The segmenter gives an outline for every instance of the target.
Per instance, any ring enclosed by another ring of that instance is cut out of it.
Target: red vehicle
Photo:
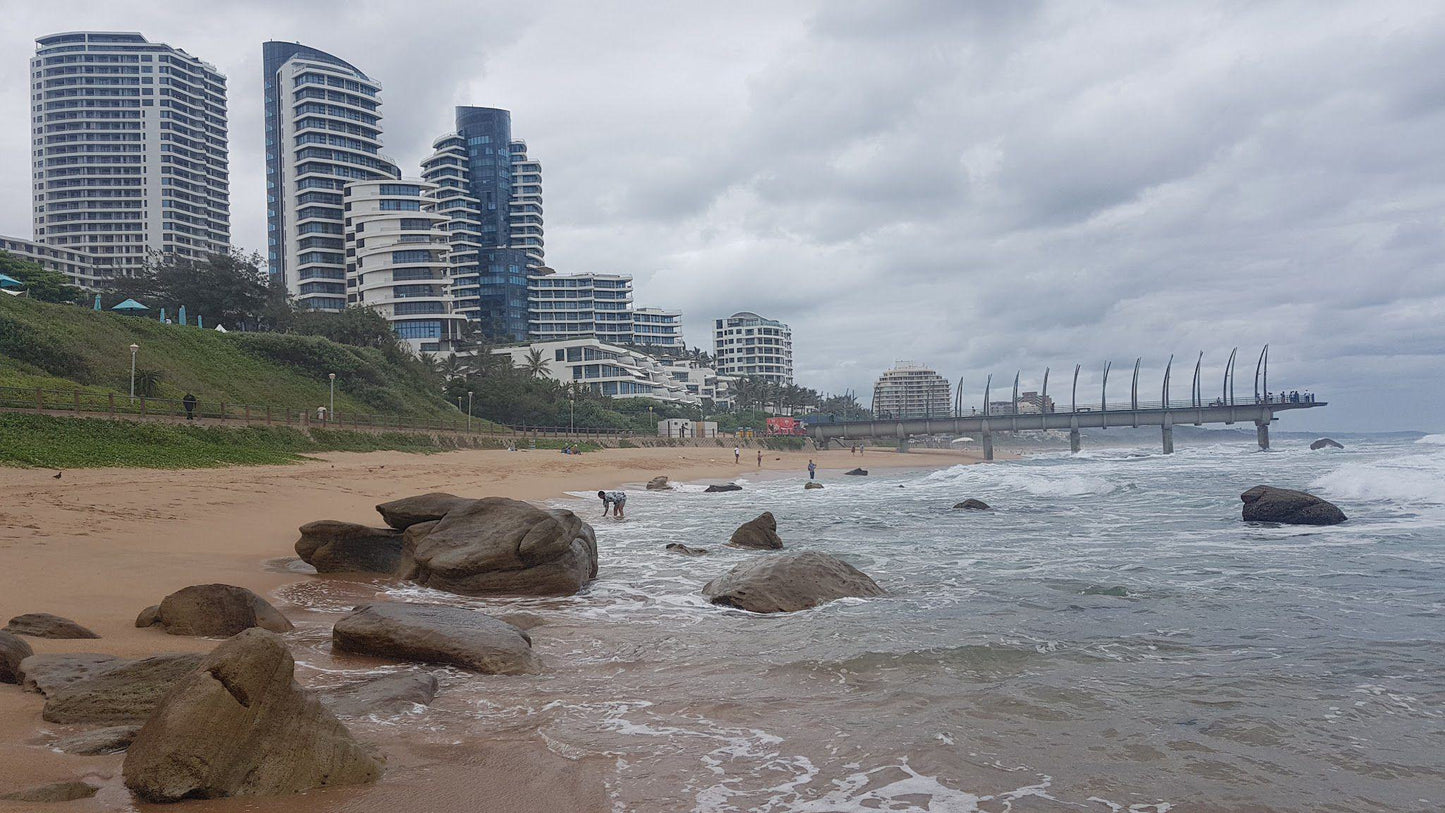
[[[766,419],[767,434],[772,435],[795,436],[804,436],[808,433],[806,423],[791,417],[771,417]]]

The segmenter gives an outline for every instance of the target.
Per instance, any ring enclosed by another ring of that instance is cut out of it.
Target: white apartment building
[[[347,298],[343,194],[348,182],[401,178],[396,164],[381,153],[380,85],[344,60],[301,44],[271,41],[263,44],[267,181],[268,259],[272,273],[281,275],[290,294],[306,309],[344,309]]]
[[[685,346],[681,332],[681,312],[652,308],[638,308],[633,311],[632,320],[632,336],[631,343],[642,347],[672,348],[679,349]]]
[[[34,240],[38,244],[91,255],[99,276],[122,274],[144,265],[149,251],[196,257],[228,251],[230,240],[227,134],[226,79],[215,67],[167,44],[150,42],[135,32],[69,32],[40,37],[30,68]]]
[[[541,163],[528,157],[526,142],[521,140],[512,140],[509,145],[512,170],[512,188],[509,208],[510,247],[525,252],[528,270],[545,266],[543,207]]]
[[[714,339],[714,351],[718,373],[738,378],[752,377],[776,384],[793,384],[793,357],[791,329],[786,324],[762,317],[753,312],[738,312],[729,317],[715,320]]]
[[[528,302],[529,336],[533,342],[547,342],[580,337],[593,337],[605,343],[618,344],[631,344],[633,333],[632,278],[624,275],[583,274],[571,275],[535,273],[528,276]]]
[[[434,185],[415,180],[358,181],[347,185],[344,191],[347,304],[372,308],[388,319],[397,334],[418,354],[449,351],[465,318],[453,312],[449,287],[449,241],[444,226],[448,218],[434,211]]]
[[[719,374],[715,369],[703,366],[690,359],[661,358],[657,360],[672,378],[683,385],[687,393],[712,402],[720,408],[729,409],[733,406],[735,395],[734,388],[735,378]]]
[[[950,417],[952,389],[949,381],[933,370],[913,362],[898,362],[895,367],[883,373],[875,384],[872,402],[872,411],[878,418],[901,419]]]
[[[573,338],[564,340],[539,342],[492,350],[493,354],[509,356],[516,367],[525,367],[533,349],[540,350],[547,362],[543,375],[558,382],[581,386],[608,397],[620,398],[641,397],[669,403],[700,405],[703,396],[690,393],[685,383],[676,379],[672,370],[656,359],[639,351],[603,342],[595,338]]]
[[[109,277],[96,265],[94,256],[85,252],[49,246],[26,240],[0,235],[0,250],[22,260],[33,262],[47,269],[64,275],[71,284],[90,291],[98,290]]]

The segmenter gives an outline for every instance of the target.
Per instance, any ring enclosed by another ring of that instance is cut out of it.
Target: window
[[[392,261],[397,264],[416,263],[426,263],[432,261],[432,256],[430,251],[426,250],[403,250],[392,252]]]
[[[400,184],[381,184],[380,194],[385,195],[418,196],[422,193],[419,186]]]
[[[397,323],[393,326],[398,336],[404,339],[440,339],[442,334],[441,321],[410,321]]]
[[[385,199],[380,202],[380,209],[383,211],[421,211],[421,206],[420,201],[412,200],[395,200]]]

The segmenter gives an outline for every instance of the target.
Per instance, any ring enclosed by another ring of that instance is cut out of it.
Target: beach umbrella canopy
[[[124,313],[137,313],[150,310],[149,308],[133,299],[128,298],[111,309],[112,311],[116,311]]]
[[[0,288],[19,288],[24,287],[24,284],[14,278],[4,274],[0,274]]]

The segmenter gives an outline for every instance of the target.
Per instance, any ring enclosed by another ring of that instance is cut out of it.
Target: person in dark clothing
[[[182,400],[186,415],[187,420],[194,420],[194,413],[198,399],[192,393],[187,393]]]

